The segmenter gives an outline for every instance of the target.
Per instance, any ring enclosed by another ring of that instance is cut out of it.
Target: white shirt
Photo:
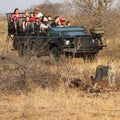
[[[40,26],[40,30],[41,32],[46,30],[49,26],[48,24],[46,25],[43,23],[41,23]]]

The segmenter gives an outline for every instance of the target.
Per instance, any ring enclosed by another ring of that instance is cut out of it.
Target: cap
[[[47,22],[48,20],[45,16],[43,19],[43,22]]]
[[[61,17],[60,20],[60,22],[65,22],[65,18],[63,17]]]
[[[37,15],[42,18],[43,14],[42,13],[38,13]]]

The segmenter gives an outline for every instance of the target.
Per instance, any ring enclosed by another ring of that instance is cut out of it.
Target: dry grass
[[[37,88],[36,90],[26,96],[23,95],[19,96],[5,96],[1,97],[0,102],[0,119],[3,120],[8,120],[9,118],[12,120],[16,119],[21,120],[70,120],[94,120],[92,119],[99,120],[110,120],[114,119],[115,120],[119,120],[120,116],[120,112],[119,99],[120,101],[119,93],[117,93],[103,94],[99,96],[95,95],[85,94],[80,91],[77,91],[71,90],[67,93],[66,93],[62,90],[56,92],[45,90],[47,91],[43,91],[43,89],[39,89]]]
[[[1,58],[0,61],[0,120],[59,120],[112,120],[112,119],[116,120],[120,120],[120,107],[119,103],[120,99],[119,87],[120,75],[119,76],[120,70],[120,60],[118,56],[120,56],[119,51],[117,47],[119,43],[118,39],[113,41],[108,39],[108,45],[98,56],[97,60],[92,63],[86,63],[80,58],[76,58],[71,60],[67,59],[58,63],[54,64],[50,64],[47,57],[35,58],[36,57],[30,58],[22,58],[18,57],[16,52],[11,51],[12,46],[12,41],[10,41],[8,52],[5,59]],[[85,83],[88,84],[90,83],[90,76],[95,74],[95,70],[96,66],[101,64],[106,65],[110,59],[115,59],[115,64],[117,73],[116,74],[116,78],[118,86],[117,85],[118,89],[114,88],[106,88],[111,90],[111,92],[105,92],[100,94],[92,93],[87,93],[79,88],[70,88],[69,91],[66,91],[64,83],[64,80],[70,79],[71,80],[79,78]],[[4,49],[4,45],[6,36],[6,30],[4,33],[0,33],[1,37],[0,38],[0,55]],[[44,86],[44,83],[47,84],[47,86]]]

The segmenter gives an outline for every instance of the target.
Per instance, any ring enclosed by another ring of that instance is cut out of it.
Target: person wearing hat
[[[31,24],[31,30],[32,30],[31,34],[38,35],[40,31],[40,18],[37,14],[35,17],[35,22],[34,20]]]
[[[42,19],[41,23],[42,22],[40,25],[40,28],[41,34],[47,34],[47,30],[49,27],[48,20],[46,16],[43,16]]]
[[[65,23],[65,18],[63,17],[59,18],[61,17],[57,16],[56,15],[55,20],[51,25],[51,27],[65,27],[66,26]]]
[[[61,27],[65,27],[66,26],[65,22],[65,18],[63,17],[60,18]]]

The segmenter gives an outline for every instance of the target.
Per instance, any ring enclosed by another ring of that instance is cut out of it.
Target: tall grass
[[[50,91],[37,88],[34,91],[26,96],[24,95],[18,96],[20,97],[13,96],[1,97],[0,102],[0,106],[1,114],[0,119],[2,120],[6,120],[9,118],[12,120],[16,119],[21,120],[21,119],[26,120],[63,120],[61,119],[68,120],[91,120],[95,119],[98,120],[105,119],[110,120],[112,119],[119,120],[120,116],[119,114],[120,114],[119,110],[120,108],[119,104],[120,96],[119,98],[119,93],[104,94],[99,96],[95,95],[90,95],[85,94],[80,91],[76,91],[70,90],[67,94],[62,88],[62,91]]]
[[[27,58],[22,58],[18,57],[16,52],[11,51],[12,46],[12,42],[11,40],[8,49],[7,58],[0,58],[0,120],[16,120],[14,119],[21,120],[110,120],[114,119],[115,120],[119,120],[120,116],[120,107],[119,103],[120,99],[120,93],[115,91],[119,91],[120,71],[120,59],[115,56],[120,55],[117,47],[119,43],[118,38],[115,40],[108,40],[108,46],[102,51],[100,53],[95,61],[91,63],[89,62],[84,62],[81,58],[65,59],[65,58],[55,64],[49,64],[49,58],[47,57],[35,58],[37,57]],[[116,78],[118,86],[118,90],[115,88],[107,88],[111,90],[111,93],[104,93],[100,94],[92,93],[86,93],[79,88],[68,88],[67,93],[66,90],[65,81],[73,80],[78,78],[86,84],[90,84],[91,80],[90,81],[90,76],[95,74],[96,65],[97,66],[101,64],[107,65],[107,62],[112,59],[116,60],[115,61],[116,71]],[[0,41],[0,55],[4,49],[4,45],[6,36],[6,32],[1,34]],[[23,82],[21,85],[21,81]]]

